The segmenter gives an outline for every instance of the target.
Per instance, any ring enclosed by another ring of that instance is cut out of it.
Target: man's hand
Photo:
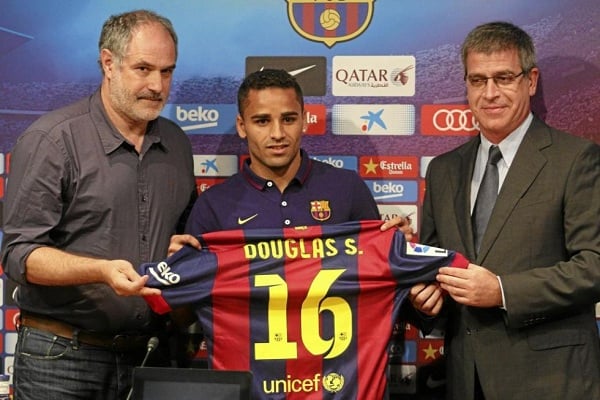
[[[136,272],[131,263],[124,260],[113,260],[108,262],[108,266],[104,269],[105,273],[105,281],[118,295],[125,296],[139,296],[160,295],[160,289],[144,287],[149,277],[147,275],[141,276]]]
[[[201,249],[201,245],[197,238],[192,235],[186,234],[176,235],[171,236],[167,256],[170,256],[182,248],[186,245],[191,246],[199,250]]]
[[[414,285],[410,290],[408,297],[413,307],[424,314],[430,316],[437,316],[439,313],[443,305],[444,293],[439,284],[436,282],[427,284],[421,283]]]
[[[381,227],[381,231],[385,231],[393,227],[397,227],[404,235],[407,242],[410,242],[413,238],[413,230],[411,226],[411,221],[410,216],[401,217],[403,216],[397,216],[390,220],[385,222]]]
[[[487,308],[492,307],[498,307],[502,306],[502,295],[499,282],[497,276],[484,267],[473,264],[469,264],[467,269],[448,267],[441,267],[436,278],[440,284],[441,288],[448,292],[453,299],[458,303],[470,306]]]

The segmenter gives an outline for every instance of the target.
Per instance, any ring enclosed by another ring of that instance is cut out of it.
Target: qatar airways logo
[[[416,61],[414,56],[334,56],[332,60],[332,91],[335,96],[375,96],[380,97],[415,96],[415,69]]]

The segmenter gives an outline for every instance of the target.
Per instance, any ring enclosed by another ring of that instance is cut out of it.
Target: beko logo
[[[235,121],[237,113],[237,109],[235,105],[229,104],[212,104],[208,105],[194,104],[167,104],[161,114],[166,117],[174,121],[188,134],[236,134]]]
[[[356,157],[352,156],[327,155],[315,155],[310,157],[316,160],[333,166],[339,168],[349,169],[350,170],[357,171],[357,161]]]
[[[176,108],[176,115],[177,121],[182,121],[203,122],[202,126],[216,126],[219,118],[219,112],[214,109],[203,109],[202,105],[195,109],[187,110],[177,105]],[[195,125],[190,127],[185,127],[184,130],[187,130],[195,128]]]
[[[158,281],[162,284],[167,286],[174,285],[180,282],[181,278],[177,273],[172,272],[170,267],[167,263],[163,261],[156,265],[156,270],[152,266],[149,270],[150,274]]]
[[[365,182],[369,188],[376,202],[381,203],[410,202],[417,202],[418,186],[417,181],[409,180],[365,180]]]

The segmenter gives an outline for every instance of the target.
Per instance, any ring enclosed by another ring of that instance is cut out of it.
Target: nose
[[[270,135],[272,139],[280,139],[284,137],[285,135],[284,126],[280,121],[276,120],[275,120],[270,131]]]
[[[164,86],[163,77],[160,71],[154,71],[148,75],[147,82],[147,88],[156,93],[161,93]]]
[[[488,98],[492,98],[497,96],[499,91],[499,88],[494,79],[490,78],[488,78],[485,84],[484,91],[484,96]]]

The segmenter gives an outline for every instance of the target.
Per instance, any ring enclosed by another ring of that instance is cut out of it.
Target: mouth
[[[162,98],[153,98],[145,97],[141,97],[137,99],[140,100],[141,100],[153,102],[162,103]]]
[[[506,107],[502,105],[487,105],[489,106],[484,106],[482,107],[482,111],[488,114],[496,114],[500,113],[504,111]]]
[[[154,102],[159,102],[159,103],[163,101],[162,96],[159,94],[154,95],[152,94],[145,94],[138,96],[138,100],[142,100]]]
[[[273,145],[268,145],[267,148],[268,149],[276,153],[281,153],[285,151],[289,146],[288,144],[275,144]]]

